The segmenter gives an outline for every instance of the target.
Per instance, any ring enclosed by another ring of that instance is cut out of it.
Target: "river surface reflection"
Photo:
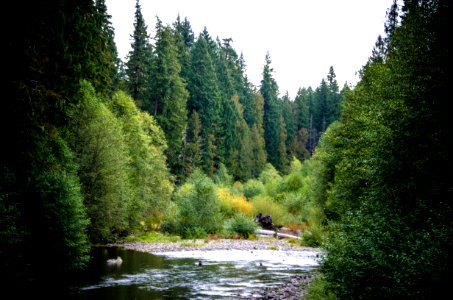
[[[318,252],[314,251],[247,250],[224,250],[167,252],[156,254],[145,253],[117,248],[100,248],[95,251],[92,265],[82,280],[72,287],[71,292],[64,297],[68,299],[242,299],[259,298],[261,292],[266,288],[274,288],[295,274],[307,274],[316,271],[319,265]],[[121,256],[123,262],[119,265],[110,265],[106,263],[107,259],[115,258]]]

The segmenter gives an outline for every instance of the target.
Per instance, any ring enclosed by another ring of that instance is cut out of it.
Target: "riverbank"
[[[232,239],[220,239],[206,240],[202,239],[190,240],[184,240],[173,242],[157,243],[135,242],[129,242],[110,244],[106,246],[110,246],[121,247],[128,250],[132,250],[151,253],[155,253],[173,251],[205,250],[279,250],[286,251],[290,250],[295,251],[313,251],[322,253],[321,249],[300,246],[294,241],[287,239],[271,239],[265,238],[263,239],[250,240]]]
[[[130,250],[156,254],[163,252],[180,251],[187,251],[200,250],[204,251],[217,250],[246,250],[250,251],[257,250],[301,251],[317,252],[316,256],[322,255],[323,251],[317,248],[299,246],[298,243],[290,239],[275,239],[264,238],[253,240],[228,239],[198,240],[183,240],[174,242],[158,243],[134,242],[129,242],[110,244],[106,246],[119,247]],[[313,275],[300,274],[293,277],[286,282],[282,282],[281,286],[275,289],[268,289],[264,290],[253,299],[263,299],[286,300],[300,299],[307,291],[314,278]]]

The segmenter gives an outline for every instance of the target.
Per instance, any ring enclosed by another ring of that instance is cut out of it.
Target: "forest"
[[[136,4],[131,50],[124,62],[119,58],[114,40],[114,31],[104,0],[11,2],[10,14],[4,19],[4,93],[0,119],[3,153],[0,157],[0,271],[3,282],[19,283],[53,274],[72,274],[84,269],[89,262],[91,247],[153,232],[189,239],[213,235],[228,238],[248,238],[255,230],[254,216],[258,213],[271,214],[275,224],[301,231],[301,245],[326,249],[326,254],[319,275],[306,299],[433,299],[450,293],[448,284],[452,274],[453,233],[452,122],[448,118],[453,104],[449,97],[451,56],[450,35],[453,19],[451,0],[397,0],[388,10],[384,36],[377,37],[375,47],[360,71],[360,81],[354,86],[338,85],[333,65],[317,87],[301,87],[293,100],[287,94],[281,97],[269,53],[264,58],[261,83],[257,88],[247,79],[245,59],[232,47],[232,38],[211,37],[207,28],[195,34],[188,19],[176,18],[173,24],[164,24],[157,16],[154,29],[150,30],[143,17],[139,0]]]

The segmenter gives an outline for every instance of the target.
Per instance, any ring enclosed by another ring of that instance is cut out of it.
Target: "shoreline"
[[[140,242],[123,242],[107,244],[106,247],[120,247],[129,250],[133,250],[142,252],[155,253],[172,251],[211,250],[260,250],[305,251],[318,252],[319,254],[323,253],[322,249],[309,247],[300,246],[296,244],[292,243],[285,239],[259,239],[253,240],[231,239],[215,239],[211,240],[197,239],[195,240],[184,240],[173,242],[158,243]]]

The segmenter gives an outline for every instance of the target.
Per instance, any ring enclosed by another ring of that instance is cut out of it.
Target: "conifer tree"
[[[280,116],[279,121],[279,135],[278,156],[278,161],[276,166],[281,172],[285,173],[288,171],[289,163],[287,152],[286,139],[287,141],[287,132],[285,124],[285,122],[282,116]]]
[[[156,26],[156,33],[155,58],[153,62],[152,85],[153,89],[152,93],[153,97],[153,112],[156,117],[159,124],[165,133],[168,146],[166,153],[169,165],[174,174],[179,174],[181,170],[180,162],[184,132],[187,125],[187,100],[189,95],[184,82],[180,75],[181,67],[178,58],[178,50],[176,46],[176,38],[172,29],[168,26],[163,26],[159,19]]]
[[[97,11],[98,19],[99,24],[98,25],[102,32],[105,40],[106,48],[105,57],[105,61],[108,62],[105,66],[106,67],[105,74],[106,77],[104,81],[108,86],[107,95],[110,96],[113,92],[119,85],[121,80],[120,74],[120,70],[122,62],[118,56],[118,51],[114,39],[114,29],[110,20],[111,16],[108,14],[106,5],[104,0],[95,0],[95,6]]]
[[[260,91],[263,97],[264,101],[264,136],[266,149],[268,160],[272,165],[276,166],[280,165],[279,139],[280,137],[280,120],[281,112],[278,101],[278,87],[276,82],[273,77],[273,70],[270,65],[271,63],[269,52],[265,59],[265,63],[263,71],[263,77],[261,82]]]
[[[336,80],[336,76],[333,67],[331,66],[328,73],[327,77],[327,81],[329,89],[329,93],[327,105],[328,109],[327,110],[327,116],[326,118],[327,126],[335,121],[340,119],[340,96],[338,84]]]
[[[182,158],[182,172],[181,177],[185,178],[191,174],[201,163],[201,123],[199,115],[196,111],[193,111],[190,116],[187,127],[184,142],[184,148]]]
[[[253,115],[252,113],[254,122],[252,126],[250,131],[250,135],[252,147],[252,157],[253,161],[252,168],[252,177],[256,178],[261,172],[264,168],[267,161],[267,154],[265,148],[263,117],[264,113],[264,99],[260,93],[255,93],[252,100],[253,108],[252,107]]]
[[[297,127],[296,125],[294,103],[289,97],[288,93],[286,93],[281,100],[282,112],[282,116],[284,121],[286,133],[286,139],[285,141],[286,149],[289,150],[292,142],[296,137],[297,133]]]
[[[306,88],[303,88],[299,89],[296,96],[294,100],[294,107],[295,121],[297,129],[300,130],[301,128],[305,128],[308,129],[309,127],[309,107],[310,103],[309,96],[310,98],[309,92]]]
[[[322,79],[319,87],[315,90],[313,108],[313,125],[316,130],[320,134],[326,130],[328,126],[328,106],[330,93],[329,91],[329,87],[325,79]]]
[[[253,151],[252,147],[249,127],[243,117],[243,108],[241,104],[237,95],[232,98],[233,99],[238,116],[236,123],[235,133],[237,142],[232,152],[228,162],[229,163],[234,175],[239,179],[244,180],[250,179],[252,175],[253,161]]]
[[[126,72],[128,79],[128,90],[133,99],[135,100],[139,108],[145,111],[152,112],[150,89],[150,85],[151,63],[153,55],[151,46],[149,42],[149,38],[147,30],[147,26],[143,17],[139,0],[137,0],[135,7],[134,32],[132,36],[131,36],[133,40],[131,44],[132,50],[129,52],[126,64]]]
[[[188,108],[191,112],[196,111],[199,113],[201,124],[202,149],[203,169],[206,174],[212,174],[215,170],[216,162],[218,158],[215,151],[211,150],[216,147],[216,138],[219,134],[221,121],[220,117],[221,113],[221,94],[218,85],[215,67],[210,52],[208,42],[202,33],[200,34],[192,50],[191,76],[188,85],[190,95],[188,103]]]
[[[176,21],[173,25],[175,30],[175,34],[176,44],[178,48],[178,56],[179,62],[181,66],[181,73],[180,71],[181,77],[185,80],[186,84],[189,80],[190,73],[191,49],[194,43],[195,38],[189,21],[185,17],[184,21],[181,21],[179,15],[178,16]]]

